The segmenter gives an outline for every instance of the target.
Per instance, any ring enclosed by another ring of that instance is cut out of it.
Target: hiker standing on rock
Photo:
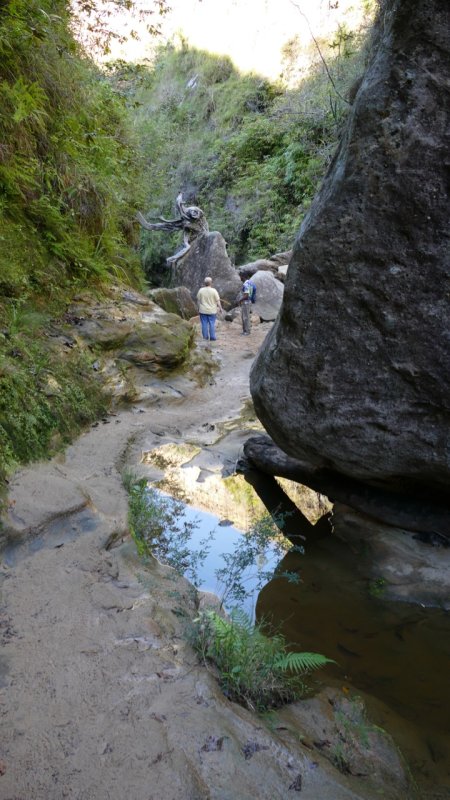
[[[203,340],[215,341],[216,337],[215,326],[217,313],[223,311],[219,295],[217,291],[212,285],[212,277],[205,277],[204,286],[197,292],[197,300],[200,317]]]

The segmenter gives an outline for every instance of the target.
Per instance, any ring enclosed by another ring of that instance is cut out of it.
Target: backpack
[[[249,299],[250,299],[252,304],[254,304],[256,300],[256,296],[257,290],[256,285],[250,280],[246,280],[244,283],[244,289],[248,290],[249,295]]]

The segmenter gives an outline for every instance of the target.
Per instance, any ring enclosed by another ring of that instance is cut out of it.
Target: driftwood
[[[445,542],[450,542],[450,506],[441,499],[429,500],[393,492],[366,484],[323,467],[314,468],[309,464],[288,456],[267,436],[262,435],[249,438],[244,446],[244,458],[239,461],[238,469],[245,475],[247,471],[258,470],[268,475],[283,477],[305,485],[329,498],[331,502],[340,502],[385,524],[422,534],[439,537]]]
[[[144,229],[152,231],[160,231],[173,232],[177,230],[183,230],[183,244],[181,249],[171,257],[167,258],[167,263],[170,264],[174,263],[184,256],[190,249],[192,242],[201,235],[209,232],[208,224],[204,212],[198,206],[187,206],[183,203],[182,194],[177,195],[176,205],[179,215],[178,219],[168,220],[163,217],[156,217],[160,221],[155,223],[148,222],[140,212],[137,212],[136,219]]]

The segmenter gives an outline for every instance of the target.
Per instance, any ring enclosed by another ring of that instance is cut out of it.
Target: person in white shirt
[[[216,337],[215,326],[217,313],[222,311],[221,301],[217,291],[212,285],[212,277],[205,277],[204,286],[197,292],[197,301],[201,324],[202,336],[204,340],[216,341]]]

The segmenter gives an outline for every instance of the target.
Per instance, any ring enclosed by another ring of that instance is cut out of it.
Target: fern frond
[[[306,653],[293,652],[285,654],[276,660],[274,665],[275,667],[284,671],[292,671],[298,673],[304,673],[312,671],[321,667],[328,663],[335,663],[333,660],[326,657],[321,654],[315,653]]]
[[[230,617],[233,625],[235,625],[249,633],[253,632],[254,626],[251,617],[242,609],[235,607],[231,612]]]

